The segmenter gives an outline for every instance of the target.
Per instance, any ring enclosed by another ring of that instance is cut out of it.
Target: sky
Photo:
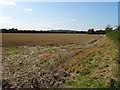
[[[58,29],[77,30],[87,30],[90,28],[99,29],[103,29],[108,25],[114,26],[118,25],[118,3],[116,2],[6,2],[8,3],[4,2],[0,4],[0,28],[13,28],[31,30],[45,30]]]

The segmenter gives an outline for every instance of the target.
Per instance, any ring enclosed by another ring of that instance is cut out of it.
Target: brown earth
[[[19,33],[15,34],[9,33],[11,34],[6,33],[8,34],[2,34],[2,45],[4,46],[8,46],[15,45],[13,46],[26,45],[24,46],[28,45],[26,46],[33,45],[39,45],[44,46],[48,45],[53,46],[63,45],[78,44],[78,45],[80,44],[84,44],[84,43],[89,41],[90,40],[95,38],[99,38],[101,36],[99,35],[89,35],[85,34],[87,35],[77,34],[17,34]]]

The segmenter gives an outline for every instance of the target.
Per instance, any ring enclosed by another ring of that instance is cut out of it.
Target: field
[[[3,81],[2,84],[3,88],[47,88],[51,87],[60,88],[62,87],[67,88],[102,88],[117,87],[117,81],[118,83],[117,74],[118,70],[117,68],[117,64],[118,52],[116,44],[104,35],[91,35],[83,34],[85,35],[79,34],[14,34],[10,33],[12,34],[3,34],[2,37],[2,52],[3,78],[2,76]]]
[[[80,34],[82,35],[76,34],[2,34],[2,38],[3,36],[2,41],[3,41],[2,44],[4,46],[12,46],[12,45],[16,46],[27,45],[25,46],[29,45],[28,46],[32,45],[32,46],[36,45],[45,46],[59,46],[64,45],[79,44],[84,44],[90,40],[95,38],[96,39],[100,37],[101,36],[95,35],[84,35]]]

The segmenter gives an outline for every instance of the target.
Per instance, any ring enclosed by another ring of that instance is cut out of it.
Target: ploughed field
[[[90,40],[92,39],[96,39],[102,36],[94,35],[88,35],[72,34],[18,34],[20,33],[16,34],[12,33],[14,34],[9,33],[11,34],[2,34],[2,38],[3,36],[2,41],[3,41],[2,44],[4,46],[13,46],[11,45],[18,46],[23,45],[27,46],[25,45],[30,45],[34,46],[32,45],[48,46],[59,46],[64,45],[79,44],[84,44]]]
[[[117,65],[116,61],[117,57],[117,53],[118,53],[116,45],[104,35],[91,35],[83,34],[85,35],[79,34],[3,34],[2,37],[2,64],[3,68],[1,69],[3,70],[2,77],[2,87],[5,88],[47,88],[51,87],[58,88],[74,88],[78,87],[76,88],[103,87],[117,87]]]

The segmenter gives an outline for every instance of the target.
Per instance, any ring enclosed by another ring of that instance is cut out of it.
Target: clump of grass
[[[75,79],[69,80],[66,82],[68,86],[68,87],[73,88],[97,88],[95,87],[99,88],[103,88],[106,87],[105,84],[105,79],[103,77],[97,78],[92,77],[90,74],[82,76],[81,75],[75,76],[78,77],[78,80],[73,80]]]
[[[8,49],[8,53],[9,55],[13,55],[18,54],[23,52],[23,48],[21,47],[13,46],[9,46]]]
[[[92,39],[92,40],[87,43],[90,44],[95,42],[99,39]]]
[[[106,36],[112,40],[116,43],[118,43],[118,40],[120,43],[120,36],[119,38],[120,34],[120,31],[118,30],[113,30],[113,31],[106,33]]]

